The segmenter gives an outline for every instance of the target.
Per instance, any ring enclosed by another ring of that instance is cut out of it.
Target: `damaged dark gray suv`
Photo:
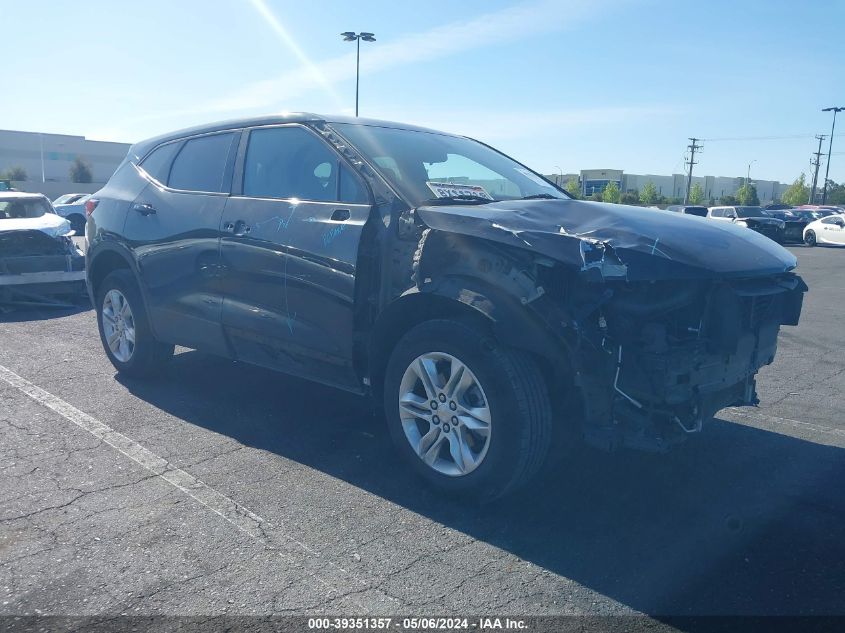
[[[299,114],[228,122],[173,133],[135,145],[107,185],[88,202],[88,282],[105,351],[119,372],[137,376],[156,375],[177,344],[267,367],[358,393],[370,393],[383,405],[391,438],[408,463],[430,482],[449,491],[489,499],[514,490],[539,470],[556,438],[580,435],[593,445],[663,451],[697,431],[724,406],[756,404],[755,372],[773,360],[780,325],[797,325],[806,286],[793,272],[796,258],[766,237],[736,226],[668,212],[575,200],[537,173],[478,141],[403,124]]]

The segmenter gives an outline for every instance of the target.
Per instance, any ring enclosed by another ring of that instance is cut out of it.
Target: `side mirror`
[[[845,227],[845,220],[841,219],[842,218],[838,218],[834,220],[834,224],[835,224],[841,227]]]

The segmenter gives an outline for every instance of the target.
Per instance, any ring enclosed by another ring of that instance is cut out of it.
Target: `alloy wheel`
[[[101,315],[104,335],[111,352],[118,361],[125,363],[131,359],[135,349],[135,335],[136,331],[134,315],[125,296],[118,289],[111,289],[104,297]]]
[[[400,419],[405,436],[417,456],[432,469],[446,476],[464,476],[478,468],[488,452],[491,434],[491,413],[486,394],[474,373],[458,358],[444,352],[429,352],[416,358],[405,370],[399,389],[398,400]]]

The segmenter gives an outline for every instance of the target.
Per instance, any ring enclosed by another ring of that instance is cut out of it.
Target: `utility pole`
[[[698,138],[690,137],[691,144],[687,146],[690,152],[690,157],[687,163],[689,167],[687,185],[684,200],[684,204],[688,204],[691,187],[691,183],[693,168],[694,165],[698,163],[694,160],[696,151],[702,148],[702,146],[697,144]]]
[[[830,138],[829,145],[828,158],[826,166],[825,180],[823,186],[822,205],[826,203],[829,175],[829,170],[832,152],[832,145],[835,127],[836,115],[839,112],[845,111],[845,107],[830,107],[822,109],[823,112],[833,112],[833,118]]]
[[[826,135],[816,135],[815,137],[819,142],[818,148],[817,152],[812,155],[815,156],[815,160],[811,160],[811,165],[814,166],[814,173],[812,183],[811,192],[808,204],[814,204],[815,200],[820,162],[822,142],[826,137]]]

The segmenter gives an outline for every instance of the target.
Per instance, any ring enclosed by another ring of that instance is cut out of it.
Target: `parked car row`
[[[673,205],[666,207],[668,211],[693,215],[723,222],[730,222],[738,226],[749,228],[779,243],[805,243],[812,246],[818,243],[833,244],[845,244],[845,234],[840,228],[842,220],[845,215],[845,208],[834,206],[806,205],[796,207],[780,204],[773,204],[766,207],[742,205],[733,205],[708,207],[692,205]]]

